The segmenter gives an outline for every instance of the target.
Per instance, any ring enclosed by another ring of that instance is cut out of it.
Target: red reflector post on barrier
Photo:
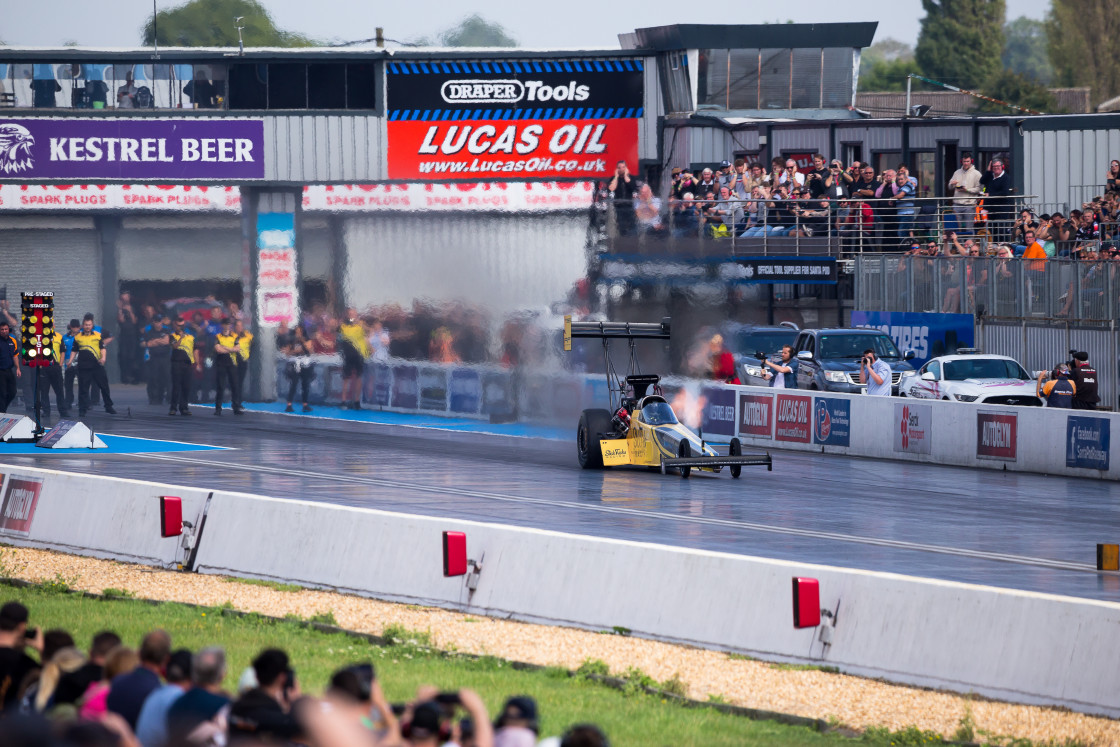
[[[160,506],[161,536],[165,538],[178,536],[182,534],[183,523],[182,518],[182,501],[180,497],[160,496]]]
[[[465,575],[468,570],[466,539],[466,533],[443,531],[443,568],[445,577],[460,576]]]
[[[821,618],[820,609],[819,583],[817,579],[794,577],[792,581],[793,597],[793,612],[794,628],[819,627]]]

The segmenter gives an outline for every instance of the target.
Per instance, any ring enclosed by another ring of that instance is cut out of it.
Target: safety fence
[[[1070,361],[1070,350],[1089,352],[1091,366],[1097,371],[1098,395],[1102,409],[1120,410],[1120,333],[1115,322],[1104,325],[1081,324],[1062,320],[1040,321],[999,319],[976,317],[975,341],[983,352],[1007,355],[1016,359],[1029,371],[1052,370],[1058,363]]]
[[[1120,258],[1081,260],[1054,258],[1037,260],[986,256],[938,256],[895,254],[891,255],[866,255],[856,258],[856,308],[868,310],[956,313],[1004,318],[1108,323],[1116,319],[1120,307]]]
[[[662,201],[656,198],[628,200],[598,199],[593,208],[593,227],[598,223],[605,235],[603,252],[660,256],[726,256],[743,255],[859,254],[906,249],[912,241],[937,240],[951,230],[964,237],[1003,242],[1012,240],[1016,215],[1036,199],[1032,196],[1013,196],[995,204],[978,199],[957,204],[952,198],[857,199],[804,196],[787,199],[773,198],[732,199],[702,198]]]

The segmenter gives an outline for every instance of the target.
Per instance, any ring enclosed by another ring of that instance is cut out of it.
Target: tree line
[[[1120,48],[1113,42],[1120,27],[1120,4],[1115,0],[1054,0],[1044,21],[1023,17],[1007,21],[1005,0],[922,0],[924,12],[916,48],[890,38],[876,42],[862,54],[859,88],[863,91],[904,91],[908,75],[917,74],[1038,111],[1054,112],[1058,109],[1047,87],[1088,86],[1091,90],[1091,99],[1096,105],[1120,94]],[[1008,111],[992,104],[981,105],[981,111]],[[915,90],[937,89],[914,81]]]

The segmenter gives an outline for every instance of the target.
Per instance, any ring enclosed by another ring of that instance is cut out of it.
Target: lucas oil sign
[[[632,171],[637,168],[638,120],[643,114],[643,62],[637,59],[608,59],[461,61],[433,62],[394,62],[387,64],[388,178],[409,180],[591,178],[609,176],[621,159],[627,161]]]

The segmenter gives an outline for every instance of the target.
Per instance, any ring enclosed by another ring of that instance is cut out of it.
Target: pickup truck
[[[805,329],[799,332],[795,345],[795,353],[799,363],[797,380],[798,388],[847,393],[865,393],[867,384],[859,384],[859,362],[865,349],[873,349],[878,357],[890,366],[892,371],[892,394],[897,396],[900,379],[905,372],[913,372],[914,368],[908,361],[916,356],[912,350],[902,354],[889,336],[881,331],[863,328]]]

